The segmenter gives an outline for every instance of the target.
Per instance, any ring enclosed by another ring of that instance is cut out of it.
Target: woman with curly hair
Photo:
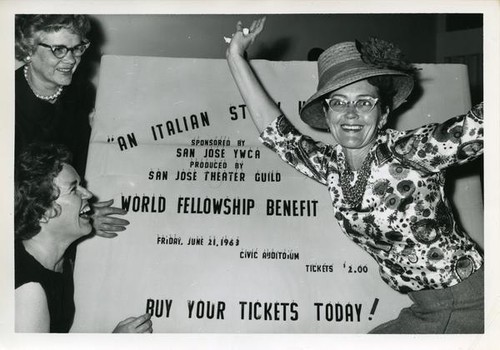
[[[89,119],[94,107],[94,88],[90,83],[83,81],[73,82],[73,76],[82,59],[83,55],[90,45],[87,35],[91,27],[89,19],[86,15],[15,15],[15,57],[26,64],[15,71],[15,151],[16,157],[29,143],[38,142],[58,143],[67,146],[74,156],[73,163],[78,173],[84,176],[91,129]],[[110,216],[115,214],[124,215],[126,211],[111,206],[114,201],[110,200],[91,204],[95,213],[93,225],[97,235],[105,237],[116,237],[116,232],[123,231],[128,224],[127,220]]]
[[[226,51],[229,68],[265,145],[275,152],[286,162],[305,175],[328,187],[334,213],[343,232],[378,262],[381,279],[395,290],[407,294],[414,303],[411,307],[403,309],[397,319],[376,327],[371,333],[482,333],[484,328],[483,251],[456,222],[444,191],[445,172],[448,167],[466,163],[482,155],[483,145],[483,104],[442,124],[430,124],[407,132],[384,128],[390,113],[404,102],[413,89],[416,69],[404,60],[401,51],[391,43],[379,39],[339,43],[325,50],[318,59],[318,89],[301,108],[300,118],[314,128],[328,130],[335,141],[335,146],[316,141],[300,133],[282,113],[263,88],[245,58],[245,52],[264,27],[265,18],[260,18],[245,31],[240,21]]]
[[[84,173],[90,129],[89,116],[93,106],[86,97],[92,93],[91,87],[81,82],[72,85],[73,76],[79,65],[84,53],[91,44],[86,38],[90,28],[89,18],[82,15],[16,15],[15,50],[16,58],[26,64],[15,72],[16,92],[16,118],[15,129],[16,152],[20,152],[25,145],[34,142],[51,142],[65,144],[74,155],[75,165],[80,173]]]
[[[66,253],[69,246],[75,241],[91,232],[89,201],[93,194],[83,187],[76,171],[70,164],[71,156],[67,149],[61,146],[50,144],[35,144],[28,145],[16,161],[15,178],[15,332],[41,332],[62,333],[70,331],[73,320],[75,309],[73,298],[73,261]],[[137,317],[128,318],[117,325],[113,332],[153,332],[149,313]]]

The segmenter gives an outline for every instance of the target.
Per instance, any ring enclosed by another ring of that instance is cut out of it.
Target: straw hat
[[[306,123],[315,128],[328,129],[326,122],[323,107],[323,101],[327,94],[358,81],[376,76],[392,76],[396,93],[392,102],[392,111],[400,106],[406,99],[412,91],[414,83],[413,73],[417,70],[402,59],[401,51],[392,44],[378,39],[371,38],[369,42],[364,43],[354,42],[345,42],[337,44],[324,51],[318,59],[318,73],[319,79],[317,92],[309,98],[300,111],[300,117]]]

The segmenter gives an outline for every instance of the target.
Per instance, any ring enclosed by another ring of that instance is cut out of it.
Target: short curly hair
[[[24,148],[16,159],[14,179],[15,185],[15,239],[22,240],[29,239],[38,234],[41,229],[39,222],[43,215],[53,204],[59,195],[59,188],[54,184],[54,180],[61,171],[64,164],[71,164],[72,155],[68,149],[64,146],[55,144],[37,143],[33,143]]]
[[[91,29],[90,21],[87,15],[62,15],[15,15],[15,55],[16,59],[23,61],[34,52],[37,44],[37,32],[41,31],[49,33],[58,31],[64,28],[82,37],[82,39],[86,39],[87,34]]]

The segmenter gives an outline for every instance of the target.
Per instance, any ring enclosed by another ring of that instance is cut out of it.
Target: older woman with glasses
[[[74,81],[73,76],[90,44],[86,37],[90,30],[90,21],[86,15],[15,15],[15,57],[26,64],[15,72],[15,150],[16,158],[26,145],[35,142],[59,143],[68,147],[74,156],[74,167],[84,177],[91,128],[90,127],[89,117],[93,109],[95,90],[90,83],[82,81]],[[94,217],[94,226],[96,234],[106,237],[114,237],[118,231],[123,231],[129,221],[109,215],[127,213],[119,208],[112,207],[112,201],[93,203]]]
[[[66,144],[75,155],[75,165],[81,174],[85,166],[90,127],[88,117],[93,107],[87,104],[86,96],[91,92],[90,87],[79,84],[71,85],[74,74],[81,61],[82,56],[91,43],[85,38],[90,29],[90,22],[86,16],[59,15],[17,15],[16,20],[16,58],[26,64],[15,72],[16,92],[16,154],[27,144],[36,141],[57,142]]]
[[[305,175],[326,186],[331,198],[334,215],[343,232],[378,262],[381,279],[397,292],[408,294],[414,305],[402,310],[398,318],[374,329],[372,333],[482,333],[484,325],[483,251],[459,225],[455,219],[444,191],[444,177],[447,168],[463,164],[481,156],[483,147],[483,109],[481,104],[464,115],[457,116],[441,124],[430,124],[407,132],[384,128],[390,113],[404,102],[414,88],[415,68],[404,60],[400,50],[391,43],[376,39],[338,43],[324,51],[318,59],[318,88],[301,109],[300,118],[312,127],[329,131],[335,146],[316,141],[298,131],[268,96],[245,58],[245,52],[263,28],[265,19],[258,19],[245,31],[240,21],[226,52],[227,61],[235,81],[247,105],[264,144],[277,153],[279,157]]]

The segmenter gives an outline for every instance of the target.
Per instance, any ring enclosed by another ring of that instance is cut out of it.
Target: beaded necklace
[[[49,101],[54,100],[59,97],[63,90],[63,86],[59,86],[57,91],[53,94],[48,96],[41,95],[36,92],[31,84],[29,79],[28,76],[28,72],[29,68],[27,64],[24,67],[24,76],[30,88],[36,97],[45,101]]]
[[[353,186],[349,183],[354,179],[354,174],[346,160],[344,158],[344,165],[343,169],[340,174],[340,184],[344,197],[347,202],[351,207],[355,208],[359,207],[364,194],[368,178],[371,172],[371,168],[372,156],[370,152],[367,156],[358,172],[358,176]]]

